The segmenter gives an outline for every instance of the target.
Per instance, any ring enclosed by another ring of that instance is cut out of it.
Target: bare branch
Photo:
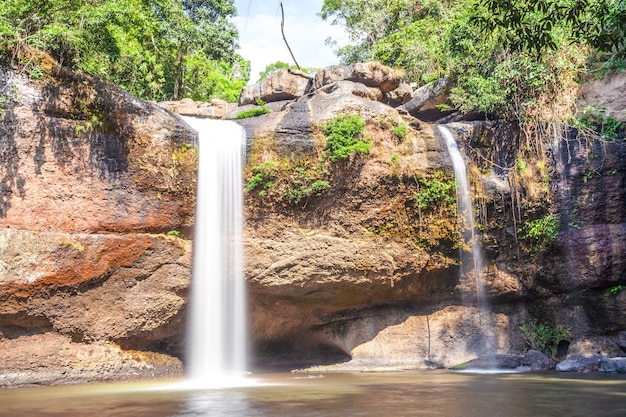
[[[284,31],[284,12],[282,0],[280,3],[282,20],[281,21],[281,32],[285,43],[298,70],[302,69],[301,68],[297,62],[289,45],[286,39]]]

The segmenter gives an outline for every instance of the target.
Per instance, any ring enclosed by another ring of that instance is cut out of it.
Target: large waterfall
[[[243,217],[242,164],[245,147],[245,133],[241,127],[233,122],[185,117],[185,121],[199,133],[199,160],[193,256],[193,274],[190,299],[190,315],[187,334],[187,377],[199,385],[214,386],[229,384],[234,379],[242,378],[246,369],[247,347],[247,321],[245,283],[243,275],[242,248]]]

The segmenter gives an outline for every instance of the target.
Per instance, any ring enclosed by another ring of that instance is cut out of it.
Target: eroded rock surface
[[[103,380],[180,375],[182,344],[190,264],[190,243],[163,233],[172,230],[189,232],[194,213],[196,156],[192,146],[197,136],[177,115],[135,98],[116,87],[53,65],[43,81],[31,80],[8,67],[0,67],[0,92],[7,98],[0,121],[0,337],[4,359],[0,365],[1,385],[54,384]]]
[[[311,83],[311,77],[301,72],[287,69],[283,69],[265,78],[259,83],[246,86],[241,91],[238,104],[241,106],[252,104],[257,104],[260,100],[266,103],[297,98],[305,94],[309,91]]]
[[[72,342],[70,337],[52,333],[45,334],[26,335],[13,339],[0,339],[0,347],[3,353],[3,360],[0,369],[0,387],[16,387],[46,385],[64,385],[70,383],[90,383],[97,381],[141,380],[159,378],[179,378],[183,371],[181,361],[169,355],[148,352],[123,350],[114,344],[103,342],[98,342],[87,344]]]

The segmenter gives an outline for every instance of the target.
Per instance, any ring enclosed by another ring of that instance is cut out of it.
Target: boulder
[[[367,62],[365,63],[358,63],[347,66],[334,66],[328,67],[317,72],[314,79],[312,89],[315,90],[338,81],[344,80],[358,82],[370,87],[376,87],[384,94],[396,89],[400,86],[401,81],[405,76],[404,72],[392,68],[381,64],[377,62]]]
[[[521,363],[523,359],[522,355],[506,354],[499,354],[495,355],[487,355],[476,358],[464,363],[456,365],[451,369],[456,370],[505,370],[518,369],[522,366]]]
[[[442,111],[436,106],[447,103],[447,92],[448,82],[447,78],[442,78],[422,86],[414,91],[411,99],[398,108],[405,111],[413,116],[422,120],[429,121],[434,121],[442,118],[453,111]]]
[[[340,81],[327,85],[314,92],[316,93],[302,98],[298,101],[305,101],[310,109],[311,119],[312,123],[319,123],[325,121],[342,113],[357,113],[367,119],[371,119],[379,117],[388,117],[394,120],[398,120],[400,115],[392,108],[382,103],[372,100],[371,90],[361,83],[349,81]]]
[[[626,373],[626,358],[622,357],[616,358],[608,358],[603,356],[601,360],[601,364],[598,370],[599,372],[614,373]]]
[[[232,110],[236,108],[236,104],[232,104],[220,99],[213,99],[208,103],[195,101],[189,98],[185,98],[178,101],[167,101],[159,103],[160,106],[174,113],[182,115],[203,118],[209,118],[220,119],[224,117]]]
[[[370,88],[360,83],[348,81],[339,81],[305,95],[294,101],[280,101],[278,106],[271,107],[274,103],[267,103],[268,107],[273,109],[271,113],[249,118],[234,120],[245,129],[248,143],[247,148],[250,152],[256,140],[270,138],[281,153],[298,155],[313,154],[317,151],[317,141],[314,133],[317,126],[342,113],[357,113],[367,119],[389,118],[391,120],[400,120],[400,116],[390,107],[376,100],[381,98],[374,94],[380,90]],[[231,112],[227,117],[236,117],[236,113],[255,106],[245,105]]]
[[[398,88],[386,93],[384,93],[382,101],[386,104],[392,107],[398,107],[410,101],[413,96],[413,91],[409,84],[401,83]]]
[[[576,355],[567,358],[563,361],[558,363],[556,366],[556,370],[562,372],[580,372],[597,371],[600,367],[603,359],[603,355],[596,355],[588,357]]]
[[[238,103],[241,106],[249,104],[256,104],[259,99],[267,103],[277,101],[293,99],[297,98],[305,94],[309,91],[311,83],[311,77],[300,72],[286,69],[283,69],[263,79],[260,83],[246,86],[241,91]]]
[[[548,356],[541,352],[534,350],[530,350],[526,352],[521,361],[521,366],[527,367],[532,371],[539,371],[552,370],[556,368],[557,362],[552,358]]]

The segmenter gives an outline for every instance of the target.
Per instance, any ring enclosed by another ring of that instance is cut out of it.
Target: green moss
[[[404,139],[409,129],[407,125],[404,123],[399,123],[399,124],[393,127],[392,130],[395,136],[399,138],[400,139]]]
[[[324,161],[316,161],[309,158],[303,158],[296,160],[284,158],[279,161],[266,161],[253,167],[245,189],[248,193],[258,189],[258,196],[263,198],[269,203],[276,203],[304,207],[312,197],[320,197],[324,191],[331,188],[329,177],[330,173],[325,166]]]
[[[332,188],[329,182],[324,180],[317,180],[310,184],[287,184],[286,191],[282,194],[286,199],[295,205],[299,205],[303,201],[312,196],[320,196],[324,190]]]
[[[435,171],[432,175],[423,177],[418,180],[419,190],[413,194],[414,203],[417,208],[425,210],[431,210],[438,206],[449,206],[454,204],[456,200],[456,181],[445,176],[443,172],[439,171]]]
[[[252,176],[245,185],[245,191],[251,191],[258,188],[263,189],[260,191],[265,191],[273,187],[273,181],[278,174],[279,163],[272,161],[266,161],[252,168]]]

